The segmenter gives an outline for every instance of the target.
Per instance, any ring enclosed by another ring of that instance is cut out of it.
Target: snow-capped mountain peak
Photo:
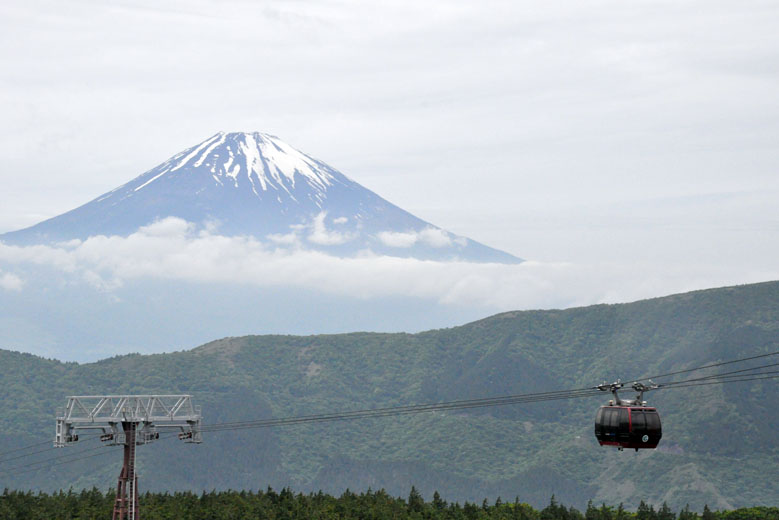
[[[301,179],[318,191],[323,192],[334,182],[333,174],[319,162],[294,148],[275,136],[257,132],[250,133],[240,132],[227,133],[220,132],[195,146],[173,157],[155,170],[155,175],[132,189],[138,191],[145,188],[166,174],[182,170],[206,169],[216,184],[237,188],[245,184],[258,196],[260,192],[272,189],[281,189],[291,195],[296,185],[296,180]]]
[[[97,235],[128,235],[149,224],[167,217],[176,217],[225,235],[251,236],[269,242],[269,246],[314,249],[341,256],[369,253],[425,259],[485,261],[516,263],[521,259],[453,234],[426,222],[392,204],[328,165],[294,148],[275,136],[257,132],[220,132],[149,170],[127,183],[76,209],[28,228],[0,236],[0,240],[17,243],[42,243],[85,238]]]

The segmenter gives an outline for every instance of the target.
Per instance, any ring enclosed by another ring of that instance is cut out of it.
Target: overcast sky
[[[69,210],[127,181],[217,131],[259,131],[275,134],[295,147],[326,162],[397,205],[441,227],[534,261],[600,265],[600,277],[619,272],[620,284],[644,283],[642,272],[649,272],[658,285],[641,292],[626,290],[616,300],[696,288],[779,278],[779,4],[772,1],[671,1],[405,2],[79,1],[4,1],[0,6],[0,232],[20,228]]]

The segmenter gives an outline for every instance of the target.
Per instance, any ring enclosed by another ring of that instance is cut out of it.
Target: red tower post
[[[118,479],[117,490],[114,506],[112,520],[139,520],[138,496],[137,489],[138,478],[135,471],[136,465],[136,432],[138,423],[134,422],[122,422],[125,435],[123,466]]]

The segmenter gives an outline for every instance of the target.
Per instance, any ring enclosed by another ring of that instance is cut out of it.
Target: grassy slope
[[[621,305],[602,305],[569,310],[510,312],[459,327],[411,335],[362,333],[320,336],[255,336],[222,339],[187,352],[147,356],[129,355],[84,365],[68,364],[0,350],[0,439],[3,449],[30,443],[53,432],[53,409],[64,404],[66,395],[96,393],[194,393],[208,423],[590,386],[601,381],[650,375],[779,349],[779,281],[746,286],[709,290]],[[733,507],[774,503],[779,492],[778,417],[769,404],[777,399],[777,382],[773,381],[658,392],[649,397],[660,408],[664,423],[662,449],[649,453],[621,453],[596,446],[591,429],[597,399],[293,427],[282,429],[212,434],[202,446],[176,445],[169,440],[140,450],[143,488],[256,488],[289,485],[302,489],[384,488],[403,495],[413,483],[429,496],[438,488],[447,499],[472,499],[500,495],[544,504],[553,491],[566,502],[581,505],[589,498],[635,505],[641,497],[674,505]],[[116,453],[42,471],[16,475],[0,474],[0,487],[54,487],[114,483],[120,456]]]

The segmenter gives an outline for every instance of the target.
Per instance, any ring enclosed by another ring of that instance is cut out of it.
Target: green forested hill
[[[321,336],[252,336],[219,340],[185,352],[147,356],[129,355],[83,365],[46,360],[29,355],[0,350],[0,452],[53,436],[54,409],[65,404],[66,395],[116,393],[192,393],[202,406],[205,423],[273,417],[593,386],[603,380],[628,379],[779,350],[779,281],[703,291],[619,305],[601,305],[575,309],[505,313],[459,327],[416,334],[359,333]],[[581,507],[590,499],[635,507],[641,499],[679,509],[688,502],[693,509],[775,505],[779,496],[779,418],[774,404],[779,396],[777,380],[653,392],[648,397],[663,417],[664,439],[654,452],[620,452],[598,446],[591,431],[594,414],[602,400],[591,399],[247,431],[208,434],[202,446],[165,441],[139,449],[140,488],[174,490],[292,488],[333,492],[386,488],[392,495],[405,495],[413,483],[428,497],[437,489],[445,499],[480,501],[485,497],[516,497],[542,508],[553,493],[563,502]],[[20,474],[21,469],[0,474],[0,489],[51,489],[114,485],[121,454],[106,447],[107,455]],[[54,455],[82,450],[76,445]],[[5,469],[23,460],[0,464]]]

